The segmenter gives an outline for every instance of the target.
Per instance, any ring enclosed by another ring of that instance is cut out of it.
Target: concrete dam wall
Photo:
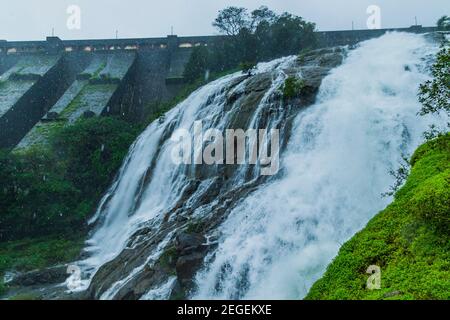
[[[164,38],[85,40],[72,40],[64,41],[56,37],[49,37],[44,41],[0,42],[0,148],[25,148],[37,143],[44,143],[50,129],[72,123],[81,117],[89,117],[105,115],[120,115],[125,118],[137,122],[145,118],[151,111],[152,105],[170,100],[184,87],[183,73],[194,47],[212,45],[223,36],[189,37],[169,36]],[[437,28],[424,28],[419,25],[410,28],[396,29],[364,30],[317,32],[318,44],[322,47],[344,45],[350,45],[379,36],[391,31],[422,33],[435,31]]]

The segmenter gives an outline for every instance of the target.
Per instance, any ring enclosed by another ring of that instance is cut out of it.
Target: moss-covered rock
[[[293,76],[289,76],[285,81],[283,88],[283,97],[285,100],[292,99],[301,95],[302,91],[305,86],[305,83],[303,79],[299,79]]]
[[[450,133],[418,148],[411,160],[412,168],[410,175],[404,186],[395,194],[395,201],[371,220],[366,227],[340,248],[339,254],[329,266],[324,276],[313,285],[306,299],[450,299],[450,239],[449,235],[450,215],[449,187],[450,173]],[[368,290],[365,285],[369,276],[366,271],[371,264],[381,266],[381,290]]]

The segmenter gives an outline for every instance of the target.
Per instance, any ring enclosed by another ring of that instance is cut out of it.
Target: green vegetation
[[[208,68],[210,63],[208,49],[203,46],[199,46],[194,48],[189,60],[185,67],[184,74],[185,79],[188,83],[192,83],[199,79],[199,78],[204,77],[205,73]]]
[[[48,146],[36,145],[16,153],[0,154],[0,184],[4,188],[0,194],[0,205],[3,209],[0,216],[0,241],[21,239],[27,237],[68,234],[84,230],[86,219],[93,211],[99,199],[119,167],[137,133],[135,129],[127,123],[113,118],[93,118],[80,120],[74,124],[57,130],[51,134]]]
[[[205,224],[200,221],[189,221],[188,226],[187,224],[186,232],[189,234],[195,233],[199,233],[203,230],[205,226],[203,225]]]
[[[450,17],[445,15],[439,19],[437,23],[438,30],[443,31],[449,31],[450,29]]]
[[[76,259],[80,252],[84,244],[83,234],[72,233],[63,237],[55,236],[40,238],[28,238],[14,241],[0,242],[0,296],[5,293],[7,289],[3,283],[3,275],[5,271],[12,270],[23,272],[39,269],[54,265],[67,263]],[[23,300],[35,300],[21,296],[17,296],[12,299]]]
[[[450,47],[448,42],[445,42],[441,50],[437,55],[435,64],[433,66],[432,71],[433,79],[426,82],[420,86],[419,96],[419,100],[423,105],[420,115],[424,115],[432,113],[437,113],[444,112],[450,117]]]
[[[34,293],[27,293],[23,294],[19,294],[9,298],[8,300],[19,301],[27,301],[42,300],[42,299],[38,294]]]
[[[54,265],[69,262],[77,256],[82,248],[84,242],[77,233],[71,236],[60,237],[28,238],[16,241],[4,242],[0,243],[0,275],[8,270],[25,271],[29,271],[43,268],[50,265]]]
[[[4,294],[6,290],[5,285],[4,287],[3,279],[0,279],[0,296]]]
[[[323,278],[316,282],[309,293],[306,299],[450,299],[450,215],[450,134],[446,134],[421,146],[415,153],[410,162],[413,167],[405,185],[395,194],[395,201],[369,222],[365,229],[357,234],[341,248],[339,254],[329,266]],[[366,282],[369,276],[366,271],[371,264],[381,266],[381,277],[382,281],[380,290],[366,290]]]
[[[241,65],[244,71],[249,71],[244,65],[251,66],[258,62],[289,55],[296,54],[305,49],[316,47],[315,24],[306,21],[302,18],[286,12],[278,15],[264,6],[249,13],[246,8],[229,7],[220,11],[213,25],[225,36],[217,39],[214,43],[206,47],[199,47],[195,49],[186,68],[185,77],[189,82],[195,81],[207,71],[218,72],[236,68]]]
[[[252,72],[256,67],[256,63],[250,62],[241,62],[239,66],[243,73],[247,73],[247,74]]]
[[[292,99],[299,96],[304,88],[305,84],[303,79],[299,79],[294,76],[291,76],[286,79],[284,84],[283,87],[283,98],[286,100]]]
[[[91,80],[99,79],[99,76],[100,74],[106,66],[106,62],[103,62],[91,76],[90,79]]]
[[[175,247],[170,247],[164,251],[159,260],[160,265],[164,268],[168,269],[172,272],[175,273],[175,266],[177,255],[177,251]]]
[[[97,203],[117,172],[131,144],[138,134],[138,130],[128,123],[112,117],[81,119],[72,125],[57,128],[48,132],[48,144],[33,146],[13,153],[0,152],[0,184],[3,188],[0,192],[0,259],[0,276],[7,270],[11,269],[25,271],[37,269],[72,260],[79,254],[87,229],[87,218],[95,211]],[[0,291],[5,289],[0,283]]]

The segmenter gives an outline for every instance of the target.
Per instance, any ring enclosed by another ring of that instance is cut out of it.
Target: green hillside
[[[314,284],[306,299],[450,299],[450,293],[450,166],[450,133],[424,144],[417,149],[411,160],[412,170],[404,186],[396,193],[394,202],[372,219],[364,229],[357,234],[341,248],[339,254],[329,266],[324,276]],[[366,271],[370,265],[378,265],[381,269],[381,290],[368,290],[365,285],[369,276]]]

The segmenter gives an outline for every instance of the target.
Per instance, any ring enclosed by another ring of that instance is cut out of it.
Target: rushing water
[[[259,186],[257,190],[238,202],[220,226],[218,247],[206,257],[203,269],[196,276],[197,289],[190,298],[275,299],[302,298],[313,283],[323,272],[342,244],[365,225],[371,217],[386,206],[390,199],[380,197],[393,181],[388,171],[397,168],[403,154],[410,154],[418,145],[430,119],[420,118],[416,115],[420,107],[417,98],[417,87],[428,78],[425,67],[438,47],[419,35],[393,33],[364,43],[350,52],[342,65],[336,68],[323,80],[316,104],[298,114],[281,161],[282,174]],[[203,119],[204,126],[225,129],[234,110],[225,110],[225,90],[241,75],[235,74],[218,80],[198,90],[159,121],[152,124],[134,144],[122,168],[117,180],[103,200],[94,221],[98,226],[89,243],[90,258],[79,263],[88,278],[79,289],[84,289],[100,266],[114,258],[125,248],[130,237],[144,225],[156,228],[162,223],[162,214],[175,205],[189,184],[188,171],[196,170],[175,166],[171,160],[168,139],[174,128],[185,128],[191,130],[195,120]],[[274,106],[273,95],[287,77],[282,70],[290,65],[294,58],[290,57],[259,65],[257,73],[274,70],[272,84],[251,119],[251,126],[257,128],[264,109]],[[236,187],[257,177],[259,173],[253,168],[244,165],[231,176]],[[149,292],[141,298],[156,299],[167,298],[175,279],[170,278],[159,288],[149,288]],[[101,298],[112,298],[119,288],[142,269],[143,264],[111,287]],[[145,263],[156,260],[174,232],[168,234]],[[199,187],[188,200],[194,205],[206,188]],[[283,119],[276,117],[266,125],[274,128]],[[142,183],[150,167],[153,175],[147,184]],[[241,91],[244,84],[240,83],[232,90]],[[202,209],[202,214],[208,214],[208,210]]]
[[[263,187],[249,197],[233,211],[222,227],[223,236],[219,247],[205,270],[197,276],[199,288],[196,298],[247,298],[254,299],[271,298],[278,299],[301,298],[322,273],[342,244],[365,224],[371,217],[388,204],[389,200],[380,197],[392,182],[388,170],[397,168],[403,154],[410,154],[421,140],[421,134],[426,128],[425,121],[416,115],[420,107],[417,101],[418,85],[427,78],[423,73],[423,57],[435,50],[420,35],[393,34],[366,42],[359,48],[350,53],[344,64],[333,71],[322,84],[317,103],[297,117],[293,135],[286,151],[283,163],[286,173],[283,178]]]

